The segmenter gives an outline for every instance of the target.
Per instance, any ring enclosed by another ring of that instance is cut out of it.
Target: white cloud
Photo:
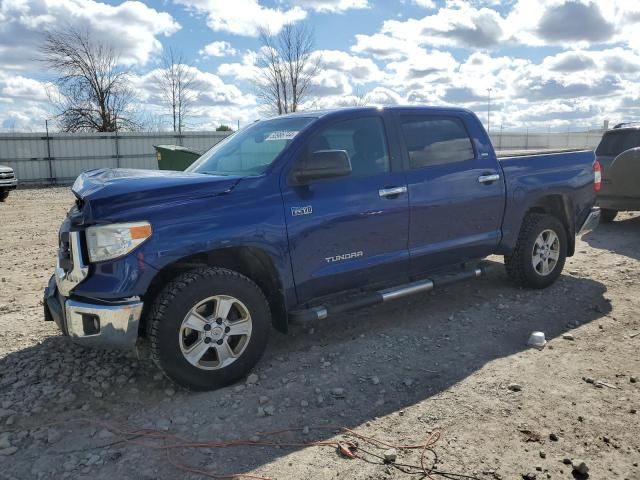
[[[45,119],[49,118],[51,114],[45,109],[41,107],[32,105],[27,105],[20,108],[11,109],[0,112],[0,131],[32,132],[45,131]]]
[[[229,42],[225,41],[215,41],[205,45],[200,51],[199,49],[199,54],[205,57],[218,57],[231,56],[236,55],[237,51],[233,48]]]
[[[595,72],[603,70],[611,74],[632,74],[640,72],[640,55],[630,50],[617,47],[617,48],[601,50],[570,50],[544,58],[544,66],[553,71],[571,73],[588,71]]]
[[[194,66],[187,67],[194,77],[194,90],[187,120],[187,129],[203,129],[215,127],[221,123],[234,123],[239,119],[242,123],[253,119],[256,103],[255,95],[244,93],[237,85],[227,83],[217,75],[209,72],[204,72]],[[136,111],[146,112],[161,120],[163,127],[169,129],[171,124],[169,107],[163,101],[163,93],[160,80],[162,69],[155,69],[142,75],[133,76],[131,84],[136,91],[137,103]]]
[[[206,16],[207,25],[214,31],[224,31],[232,34],[248,36],[258,36],[260,29],[265,28],[277,34],[285,24],[297,22],[306,18],[307,12],[298,6],[287,9],[265,7],[256,0],[176,0],[176,2]]]
[[[354,83],[361,83],[376,82],[382,80],[383,74],[377,65],[371,59],[350,55],[349,53],[337,50],[319,50],[314,55],[321,57],[322,70],[333,70],[341,72],[349,76]]]
[[[3,0],[0,6],[0,65],[5,69],[24,69],[32,65],[37,55],[37,48],[44,32],[71,26],[81,29],[88,29],[96,40],[108,42],[121,52],[121,62],[143,64],[149,61],[152,55],[161,52],[162,46],[158,37],[171,35],[181,27],[170,14],[158,11],[138,1],[126,1],[118,5],[112,5],[92,0],[58,0],[54,2],[45,0]]]
[[[235,85],[226,83],[218,76],[212,73],[202,71],[195,67],[185,66],[194,79],[193,88],[194,92],[193,107],[197,109],[210,106],[229,107],[242,107],[255,104],[254,96],[245,94]],[[132,85],[137,91],[137,98],[143,103],[162,106],[161,69],[155,69],[143,75],[132,77]]]
[[[519,0],[507,17],[509,41],[529,45],[557,45],[583,48],[598,44],[613,44],[622,42],[640,47],[637,32],[637,24],[640,20],[640,3],[627,0],[609,0],[605,2],[593,0]]]
[[[367,96],[368,103],[372,105],[395,105],[404,103],[403,97],[397,92],[392,89],[380,86],[370,91]]]
[[[355,34],[356,44],[351,47],[351,52],[369,55],[378,60],[397,60],[408,56],[411,51],[415,50],[416,46],[415,43],[406,40],[400,39],[381,33],[376,33],[371,35]]]
[[[310,90],[311,98],[316,99],[324,97],[351,94],[352,88],[347,75],[341,72],[334,70],[322,70],[313,81]]]
[[[412,4],[413,3],[424,8],[432,9],[436,7],[436,6],[433,0],[412,0]]]
[[[504,19],[494,10],[487,8],[475,8],[466,3],[456,2],[450,7],[441,8],[433,14],[418,19],[412,18],[404,20],[385,20],[379,32],[371,35],[356,34],[356,44],[350,49],[357,53],[365,53],[381,59],[398,59],[410,56],[411,52],[420,46],[437,47],[454,47],[476,49],[489,49],[498,45],[504,36]]]
[[[242,62],[224,63],[219,66],[217,72],[220,76],[228,77],[237,81],[242,81],[251,82],[254,78],[257,72],[257,68],[256,64],[257,58],[257,53],[253,51],[247,51],[242,57]]]
[[[0,99],[6,102],[11,103],[20,100],[27,100],[31,102],[46,102],[48,99],[47,92],[56,87],[46,82],[43,82],[30,78],[19,75],[14,75],[8,74],[6,75],[0,75]]]
[[[308,8],[319,12],[328,13],[342,13],[351,9],[358,9],[371,8],[367,0],[289,0],[288,4],[297,5],[303,8]]]
[[[384,22],[381,31],[393,37],[414,41],[421,45],[440,46],[454,46],[472,48],[486,48],[496,46],[502,36],[504,20],[495,10],[485,8],[477,9],[461,3],[454,8],[442,8],[432,15],[425,16],[421,19],[409,19],[405,21],[391,20]]]
[[[454,71],[458,63],[452,55],[452,53],[434,50],[430,52],[422,49],[419,49],[412,52],[409,57],[401,61],[390,62],[386,66],[388,73],[386,79],[386,84],[410,88],[414,84],[432,83],[437,82],[441,79],[446,78]]]

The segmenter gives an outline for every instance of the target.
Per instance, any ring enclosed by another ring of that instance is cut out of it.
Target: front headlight
[[[99,262],[114,259],[128,254],[152,235],[152,228],[149,222],[134,222],[130,223],[126,223],[106,225],[90,227],[86,230],[86,236],[89,258],[91,262]]]

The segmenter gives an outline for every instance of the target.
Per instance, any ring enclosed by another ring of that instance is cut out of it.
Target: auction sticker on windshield
[[[281,130],[279,131],[275,131],[270,133],[265,139],[265,141],[286,140],[290,140],[294,138],[298,133],[298,131],[286,130]]]

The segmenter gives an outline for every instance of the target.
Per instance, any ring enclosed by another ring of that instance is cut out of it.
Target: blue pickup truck
[[[330,315],[419,293],[483,273],[483,258],[493,254],[504,255],[507,275],[522,287],[545,288],[560,276],[566,258],[575,252],[575,236],[596,227],[600,212],[594,205],[599,182],[599,167],[591,150],[498,158],[480,121],[471,111],[453,108],[395,107],[387,108],[356,108],[292,114],[253,123],[211,148],[185,172],[101,169],[83,172],[71,188],[77,199],[60,228],[57,266],[45,293],[45,320],[55,320],[64,334],[82,345],[133,348],[141,337],[149,340],[154,362],[174,382],[195,390],[213,389],[237,381],[257,363],[265,348],[271,327],[286,333],[289,322],[319,321]]]

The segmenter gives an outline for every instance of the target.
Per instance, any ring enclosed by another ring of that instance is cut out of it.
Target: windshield
[[[622,130],[606,132],[596,150],[596,155],[605,156],[617,156],[621,153],[631,148],[640,147],[640,130]]]
[[[211,148],[185,171],[191,172],[218,175],[229,175],[252,176],[264,173],[268,167],[285,147],[289,145],[295,136],[310,123],[316,119],[312,117],[291,117],[287,118],[279,118],[257,122],[236,132]]]

